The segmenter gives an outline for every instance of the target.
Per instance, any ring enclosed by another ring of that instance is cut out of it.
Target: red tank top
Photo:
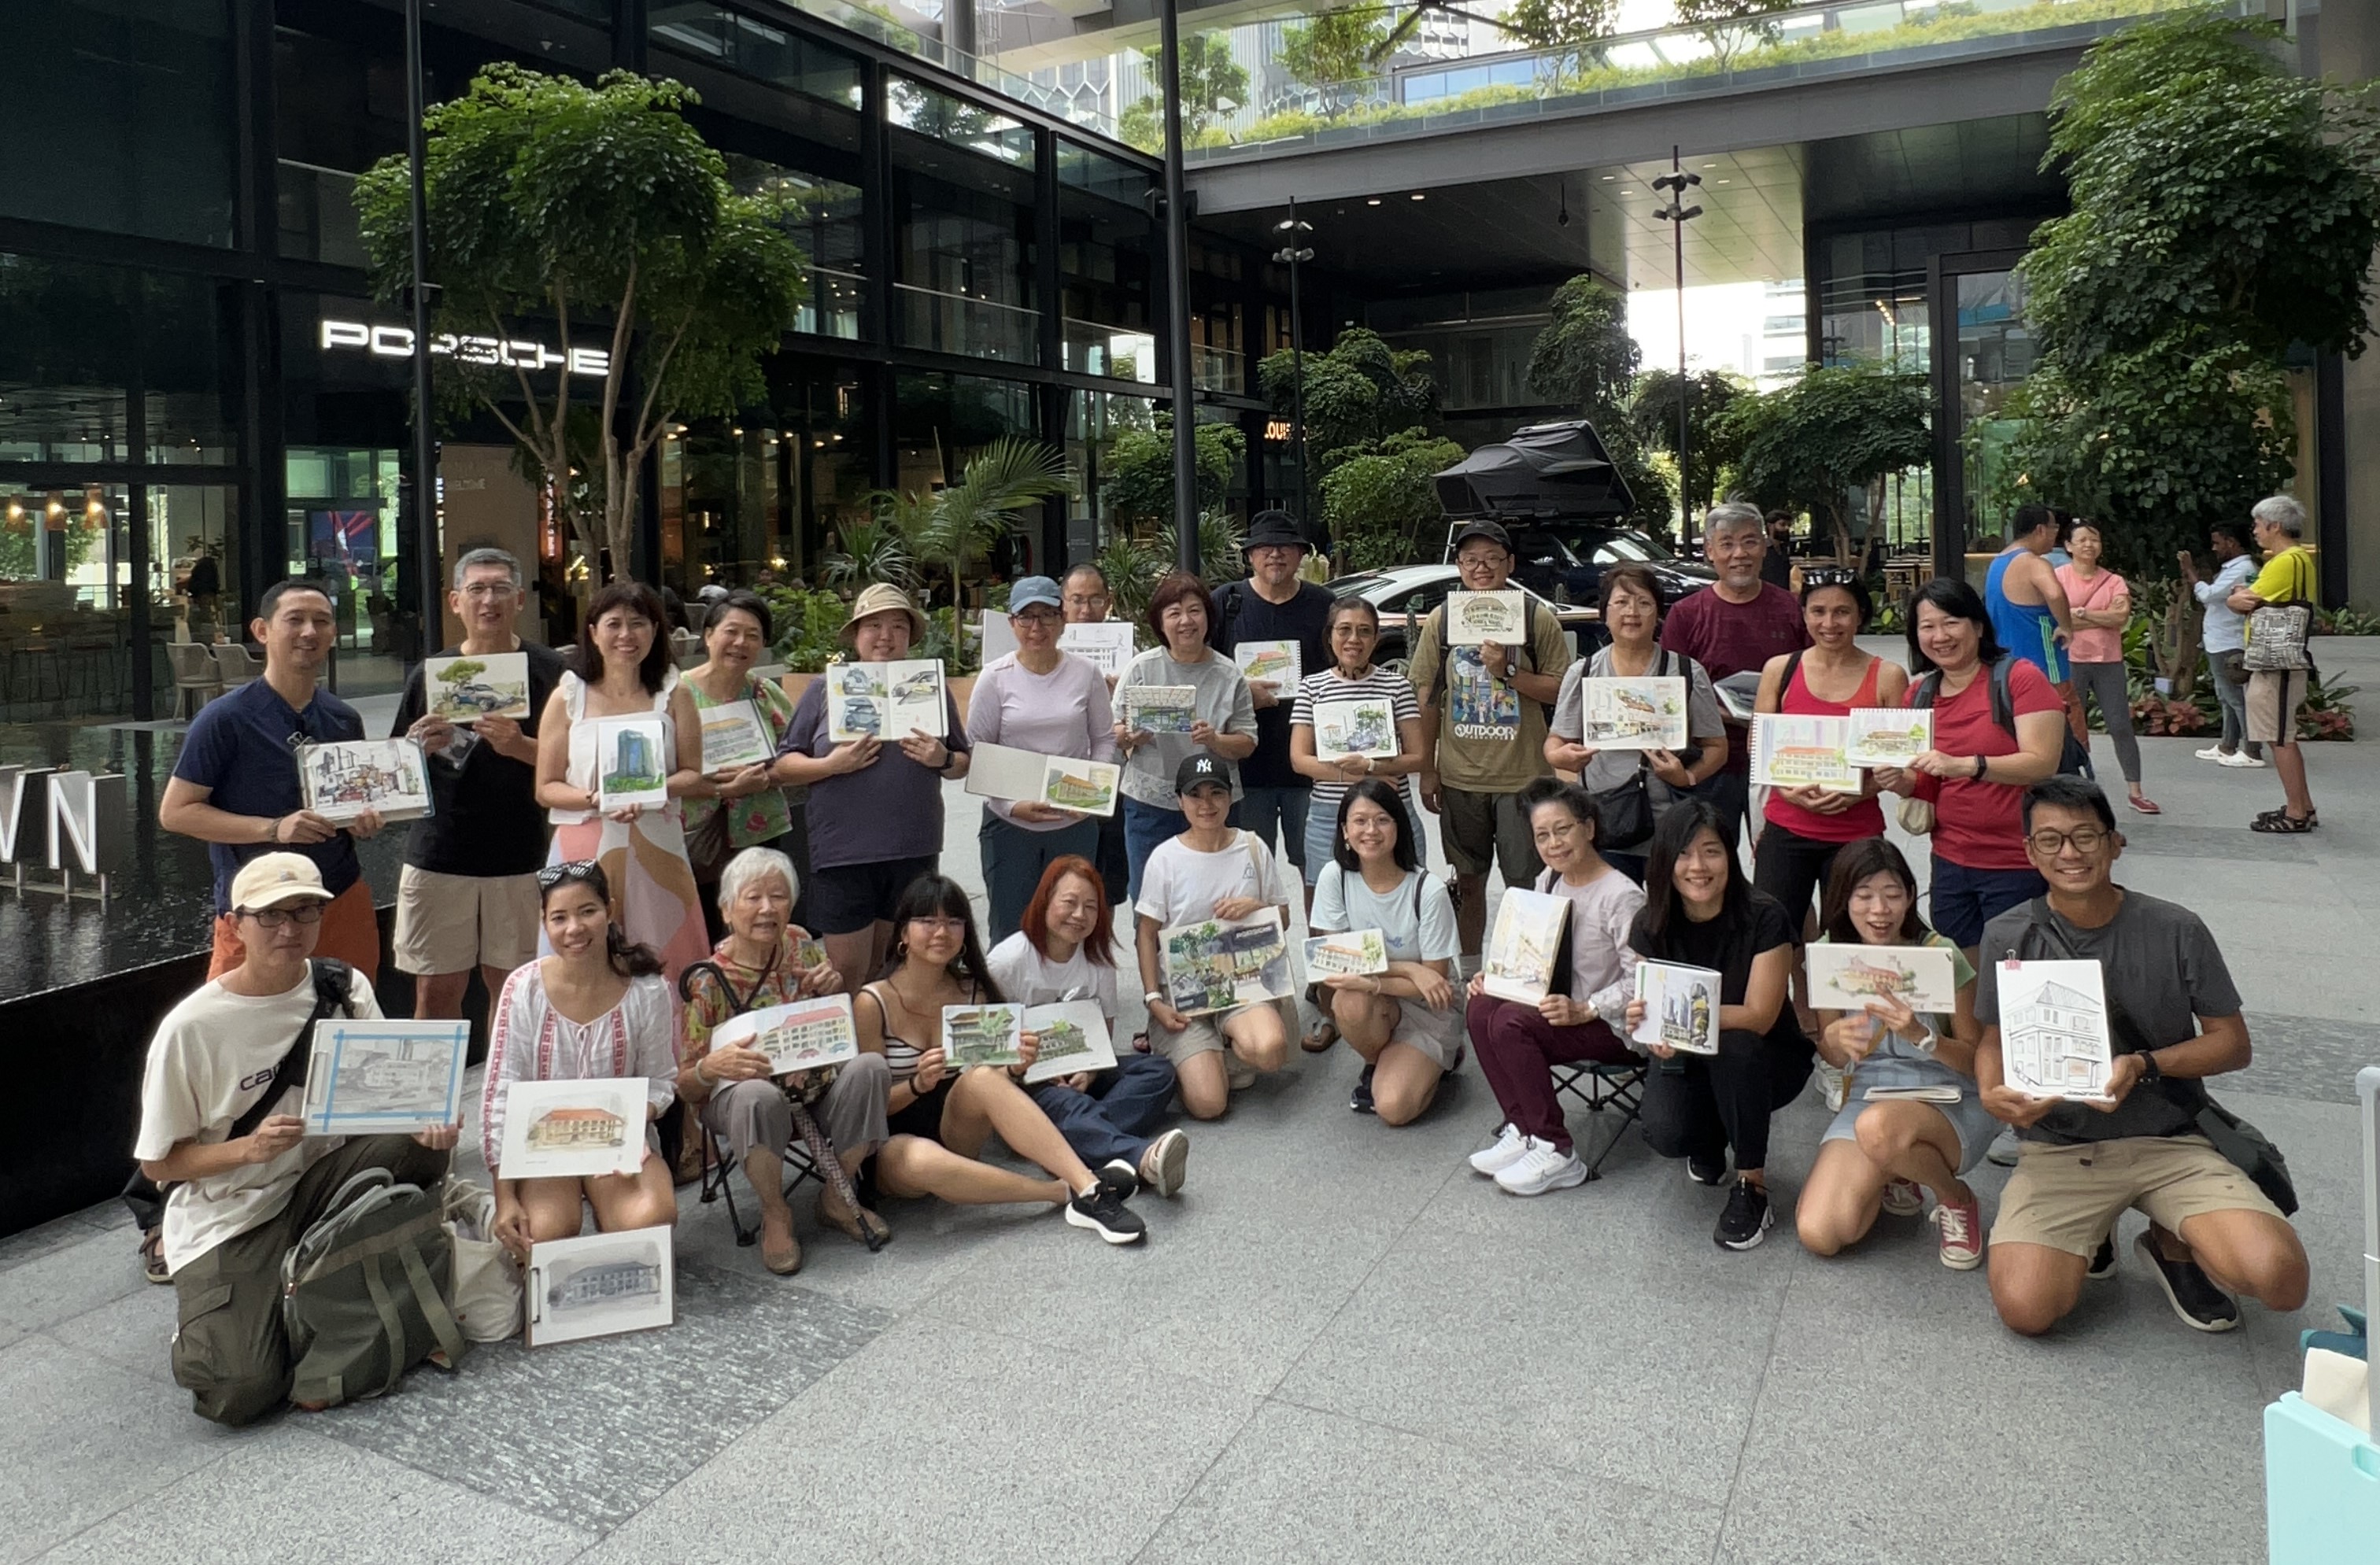
[[[1884,824],[1879,800],[1869,797],[1835,815],[1820,815],[1785,800],[1780,791],[1771,789],[1766,804],[1766,819],[1803,839],[1827,843],[1847,843],[1884,834]],[[1792,714],[1843,715],[1855,707],[1875,708],[1882,659],[1871,657],[1865,674],[1850,702],[1832,702],[1816,697],[1806,685],[1804,669],[1798,661],[1779,698],[1780,711]]]

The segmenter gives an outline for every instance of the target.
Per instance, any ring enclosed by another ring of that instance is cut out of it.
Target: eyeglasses
[[[1061,613],[1037,604],[1034,608],[1013,614],[1012,619],[1017,623],[1041,627],[1048,627],[1059,625],[1062,618]]]
[[[475,583],[458,589],[467,599],[479,600],[508,598],[516,594],[519,589],[510,583]]]
[[[2086,855],[2096,852],[2111,833],[2095,827],[2082,827],[2070,831],[2044,829],[2030,833],[2027,839],[2034,852],[2042,857],[2055,857],[2069,844],[2078,853]]]
[[[261,928],[269,930],[278,929],[292,924],[302,927],[319,924],[322,917],[322,904],[309,901],[293,906],[239,910],[246,916],[253,918]]]
[[[934,933],[954,933],[964,931],[966,920],[949,916],[925,916],[910,919],[909,923]]]
[[[536,884],[540,892],[548,892],[567,880],[590,883],[602,874],[596,860],[575,860],[544,867],[536,873]]]

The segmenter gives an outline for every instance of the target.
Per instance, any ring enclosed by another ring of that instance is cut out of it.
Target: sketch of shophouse
[[[557,1107],[540,1114],[526,1134],[526,1144],[532,1151],[550,1151],[574,1147],[615,1147],[625,1145],[627,1122],[619,1115],[597,1107]]]
[[[421,793],[405,769],[374,754],[374,746],[325,745],[314,750],[310,759],[318,806],[342,807],[374,806],[387,800],[419,798]]]
[[[2108,1060],[2105,1010],[2101,1001],[2053,980],[2025,999],[2005,1007],[2002,1033],[2010,1068],[2024,1078],[2048,1088],[2084,1093],[2095,1091],[2104,1081]]]

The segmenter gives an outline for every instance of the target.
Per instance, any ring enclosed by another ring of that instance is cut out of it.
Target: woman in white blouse
[[[677,1074],[672,995],[655,952],[627,940],[609,915],[611,888],[602,867],[589,859],[551,866],[538,873],[543,933],[554,954],[531,961],[510,975],[493,1011],[481,1114],[484,1159],[495,1183],[496,1236],[523,1258],[532,1244],[577,1236],[582,1227],[582,1202],[592,1206],[600,1231],[672,1225],[677,1214],[672,1179],[650,1124],[674,1101]],[[622,1078],[647,1077],[647,1152],[638,1173],[517,1180],[504,1177],[501,1162],[508,1088],[516,1081]]]

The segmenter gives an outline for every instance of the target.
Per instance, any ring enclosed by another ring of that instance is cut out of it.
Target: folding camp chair
[[[694,1128],[700,1136],[703,1156],[699,1201],[708,1205],[723,1197],[738,1246],[750,1246],[757,1243],[759,1232],[758,1216],[748,1228],[742,1222],[733,1188],[741,1171],[727,1160],[718,1136],[696,1120]],[[789,1174],[783,1190],[788,1201],[806,1181],[817,1181],[824,1191],[825,1180],[797,1130],[789,1146],[781,1152]]]
[[[1596,1115],[1613,1110],[1619,1116],[1612,1132],[1587,1165],[1587,1181],[1598,1179],[1601,1164],[1640,1115],[1647,1065],[1641,1056],[1621,1065],[1590,1061],[1554,1063],[1549,1067],[1558,1097],[1569,1096]]]

